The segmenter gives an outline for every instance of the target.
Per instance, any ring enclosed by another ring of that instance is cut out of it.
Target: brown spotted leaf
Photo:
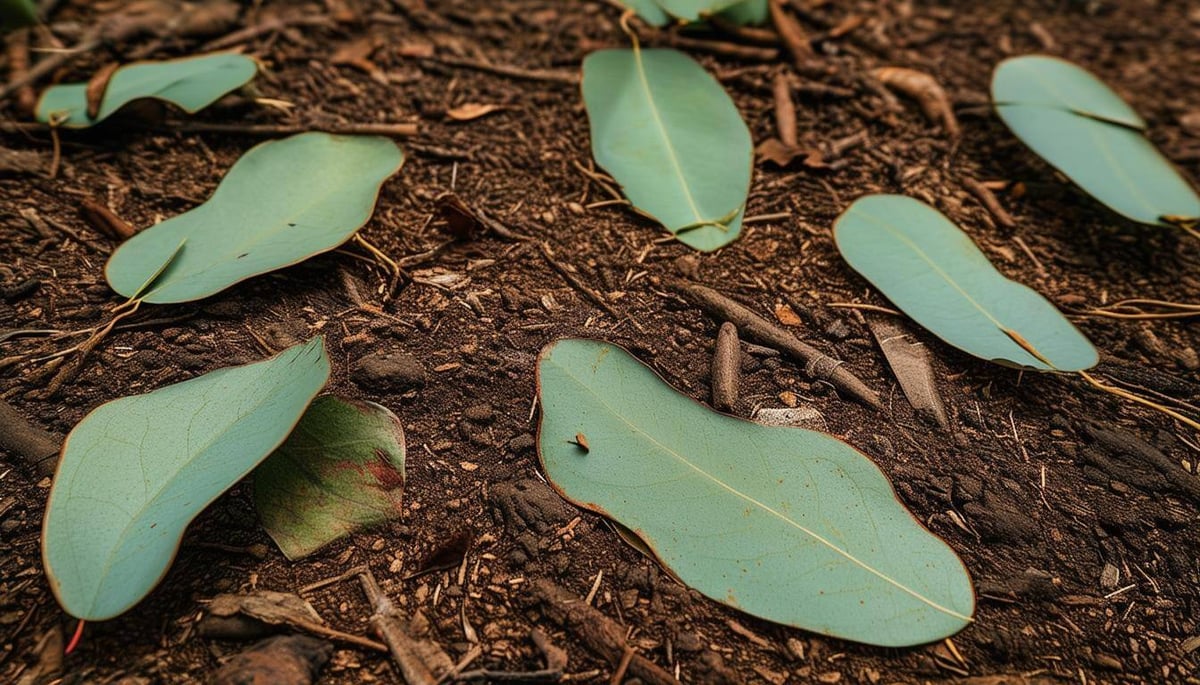
[[[313,402],[289,438],[255,472],[255,499],[264,527],[290,560],[300,559],[351,533],[396,518],[401,514],[405,453],[403,429],[396,415],[378,404],[324,396]]]

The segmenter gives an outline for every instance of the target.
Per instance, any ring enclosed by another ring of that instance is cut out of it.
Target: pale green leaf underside
[[[701,20],[705,16],[720,12],[741,3],[741,0],[654,0],[661,8],[671,15],[684,20],[693,22]]]
[[[257,71],[257,64],[247,56],[231,53],[217,53],[208,55],[156,62],[141,62],[120,67],[112,76],[107,86],[96,119],[89,119],[87,115],[86,83],[58,85],[46,89],[37,106],[36,117],[41,122],[59,121],[59,125],[70,128],[85,128],[100,122],[132,101],[150,98],[169,102],[190,113],[203,109],[224,95],[240,87],[253,78]]]
[[[1076,371],[1089,368],[1099,361],[1095,348],[1049,301],[1028,287],[1003,277],[964,232],[935,209],[913,198],[894,195],[872,195],[857,200],[835,221],[835,243],[846,261],[910,317],[948,343],[975,356],[1011,366],[1043,370]],[[1050,365],[1033,356],[1004,331],[1013,331],[1031,345]]]
[[[403,428],[395,414],[379,404],[323,396],[314,401],[286,441],[254,471],[255,502],[265,529],[290,561],[300,559],[347,535],[401,516],[405,455]]]
[[[712,251],[737,238],[750,182],[753,150],[750,135],[733,102],[713,77],[683,53],[666,49],[640,50],[599,50],[587,56],[583,65],[583,95],[590,122],[593,153],[597,162],[616,179],[633,205],[660,222],[682,242],[698,250]]]
[[[145,394],[118,399],[94,409],[68,436],[48,502],[44,526],[43,559],[51,586],[62,607],[71,615],[88,621],[112,618],[131,608],[159,582],[171,563],[186,526],[206,506],[243,477],[282,442],[328,378],[330,368],[320,337],[261,362],[223,369]]]
[[[696,21],[701,17],[717,12],[730,21],[736,24],[760,24],[765,22],[769,15],[768,0],[711,0],[700,2],[669,0],[621,0],[622,4],[633,10],[648,24],[658,27],[668,24],[671,20],[664,8],[671,7],[682,14],[676,15],[685,20]]]
[[[740,25],[763,24],[769,19],[769,0],[746,0],[730,6],[720,12],[721,16],[735,24]]]
[[[715,600],[769,620],[851,640],[886,646],[916,645],[949,636],[969,623],[975,603],[969,577],[953,550],[918,524],[899,502],[885,477],[869,459],[833,437],[801,429],[763,426],[709,410],[678,393],[620,347],[593,340],[562,340],[544,349],[538,367],[541,413],[538,450],[548,478],[568,499],[613,518],[633,530],[683,582]],[[586,437],[587,452],[574,443],[577,433]]]
[[[1141,132],[1145,122],[1108,86],[1080,67],[1052,57],[1030,56],[1006,60],[997,67],[992,81],[992,94],[999,116],[1020,140],[1087,193],[1128,219],[1147,224],[1161,225],[1163,215],[1200,219],[1200,196]]]
[[[224,178],[211,198],[200,206],[147,229],[125,242],[111,257],[106,268],[108,283],[119,293],[130,298],[183,242],[183,247],[141,299],[154,303],[184,302],[206,297],[248,278],[303,261],[308,257],[333,249],[350,238],[371,216],[381,184],[398,170],[404,158],[396,144],[385,137],[343,136],[312,132],[260,144],[241,157]]]

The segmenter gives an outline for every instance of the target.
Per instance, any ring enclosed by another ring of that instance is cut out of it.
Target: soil
[[[65,658],[62,682],[203,682],[245,644],[204,638],[194,629],[207,598],[253,588],[292,591],[366,563],[402,611],[427,617],[433,639],[456,660],[468,651],[467,622],[483,648],[473,667],[528,671],[544,666],[529,631],[537,626],[570,657],[566,671],[583,682],[608,682],[615,666],[584,645],[580,632],[545,620],[527,588],[545,578],[582,598],[603,573],[592,605],[628,630],[628,644],[687,683],[860,683],[928,682],[1197,683],[1200,666],[1200,500],[1196,486],[1197,436],[1158,414],[1093,391],[1076,378],[1020,373],[964,355],[916,327],[912,334],[931,350],[951,429],[940,431],[913,414],[860,313],[831,303],[889,304],[841,261],[831,241],[830,224],[852,199],[869,192],[905,193],[930,201],[965,229],[1001,271],[1074,313],[1128,296],[1194,302],[1200,292],[1200,243],[1179,233],[1126,223],[1069,185],[1016,141],[986,106],[990,69],[1005,56],[1043,51],[1077,61],[1116,87],[1150,123],[1150,137],[1192,179],[1200,178],[1200,16],[1185,3],[1148,0],[798,3],[826,76],[805,75],[796,96],[801,146],[826,147],[830,169],[756,167],[747,215],[786,213],[788,218],[750,224],[741,239],[715,254],[697,254],[622,206],[584,207],[610,198],[578,169],[590,163],[587,123],[576,85],[448,64],[455,58],[571,75],[592,49],[626,44],[615,7],[600,1],[335,0],[307,5],[271,0],[247,4],[240,29],[283,7],[330,20],[268,32],[239,43],[267,66],[255,84],[261,96],[293,103],[289,109],[225,102],[191,119],[229,123],[420,122],[401,173],[387,183],[364,235],[396,260],[430,250],[453,238],[429,220],[447,190],[513,230],[548,242],[559,261],[621,316],[605,312],[549,265],[538,246],[488,233],[455,240],[416,265],[381,313],[355,307],[353,289],[369,305],[380,305],[388,277],[350,247],[244,283],[195,304],[146,307],[101,345],[57,399],[47,399],[39,363],[0,370],[0,395],[37,425],[62,435],[97,404],[256,359],[297,339],[322,332],[335,369],[328,391],[382,403],[402,417],[408,440],[406,515],[393,525],[351,537],[300,563],[287,562],[258,525],[247,482],[220,498],[190,527],[170,573],[148,599],[119,619],[88,626],[79,649]],[[904,650],[867,647],[771,624],[703,599],[626,544],[607,521],[560,501],[539,475],[533,410],[535,354],[551,340],[586,335],[625,345],[682,392],[705,402],[718,323],[660,285],[681,274],[710,285],[768,316],[785,303],[800,315],[794,333],[839,360],[885,396],[885,413],[844,399],[786,359],[747,353],[737,415],[795,400],[821,413],[829,430],[870,456],[892,480],[902,502],[962,557],[979,591],[976,621],[949,642]],[[95,197],[135,227],[144,227],[203,202],[232,163],[260,137],[225,133],[185,133],[129,121],[62,137],[61,169],[0,177],[0,327],[74,329],[97,325],[120,300],[105,284],[102,265],[115,244],[79,217],[81,200]],[[14,682],[37,660],[43,635],[75,629],[50,594],[40,563],[38,532],[50,479],[36,480],[11,456],[0,472],[0,682]],[[1103,355],[1098,372],[1182,399],[1200,397],[1195,324],[1076,318]],[[727,87],[759,142],[776,135],[771,80],[788,60],[746,61],[691,51]],[[906,99],[894,108],[857,76],[889,64],[925,70],[945,87],[963,124],[954,142]],[[319,613],[338,630],[367,636],[370,609],[356,584],[341,582],[308,594]],[[400,682],[387,656],[339,643],[320,683]],[[52,77],[80,81],[107,62],[127,59],[157,40],[145,36],[94,49]],[[67,42],[122,3],[67,2],[52,17]],[[379,37],[372,60],[389,83],[330,60],[339,49],[366,36]],[[405,578],[465,530],[471,539],[465,567]],[[1012,182],[1000,198],[1017,227],[1001,226],[966,187],[969,179]],[[51,157],[49,135],[9,131],[1,146]],[[149,55],[164,57],[198,52],[208,38],[165,38]],[[501,105],[501,110],[460,123],[446,111],[470,103]],[[4,342],[0,355],[59,349],[37,340]],[[835,154],[827,146],[863,131],[866,143]],[[41,234],[18,213],[31,207],[50,224]],[[857,15],[866,21],[844,35],[830,29]],[[10,99],[5,116],[23,118]]]

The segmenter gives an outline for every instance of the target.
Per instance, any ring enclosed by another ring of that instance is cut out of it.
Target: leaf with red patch
[[[404,477],[405,446],[402,427],[397,417],[385,407],[372,403],[324,396],[313,402],[289,438],[255,472],[255,501],[265,529],[290,560],[302,559],[345,535],[400,517]]]

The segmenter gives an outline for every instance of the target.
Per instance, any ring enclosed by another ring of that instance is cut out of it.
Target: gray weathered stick
[[[61,441],[53,435],[29,422],[23,415],[10,405],[0,399],[0,448],[21,460],[37,478],[54,475],[57,463]]]
[[[790,333],[772,324],[746,307],[710,288],[697,284],[684,281],[663,281],[670,287],[718,319],[735,324],[741,333],[761,344],[773,347],[805,364],[805,372],[814,378],[828,382],[840,391],[874,408],[882,410],[883,406],[876,392],[843,367],[841,363],[798,339]]]
[[[719,330],[712,366],[712,402],[715,409],[725,412],[731,412],[736,404],[739,390],[741,357],[740,346],[736,325],[726,321]]]

